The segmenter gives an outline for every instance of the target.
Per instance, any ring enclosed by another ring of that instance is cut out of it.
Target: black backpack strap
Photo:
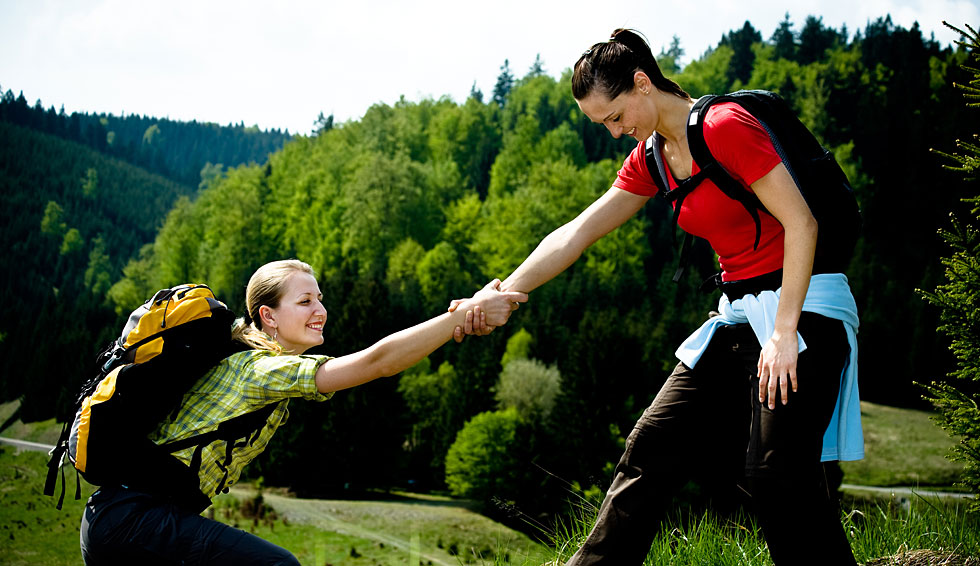
[[[68,444],[72,422],[66,422],[56,444],[49,453],[48,469],[43,490],[44,495],[53,496],[57,480],[58,471],[61,470],[61,491],[56,506],[58,510],[62,510],[66,489],[66,482],[64,470],[64,462],[68,453],[69,448]],[[75,500],[81,499],[80,476],[76,468],[76,483]]]
[[[661,154],[662,139],[660,135],[655,132],[645,141],[645,162],[649,172],[654,182],[662,195],[666,195],[669,189],[669,185],[667,181],[667,170]]]
[[[257,439],[260,432],[279,403],[273,402],[256,410],[233,418],[221,423],[214,430],[161,445],[161,448],[170,453],[174,453],[192,447],[196,447],[191,459],[190,468],[194,474],[199,473],[202,460],[203,448],[215,441],[223,439],[226,443],[225,461],[218,464],[225,472],[217,490],[221,491],[227,482],[228,468],[231,462],[233,448],[250,445]],[[236,444],[239,439],[245,440]]]
[[[711,167],[702,168],[699,173],[684,180],[673,190],[669,189],[668,177],[669,173],[666,165],[663,160],[661,150],[663,142],[662,138],[659,134],[655,133],[647,139],[645,146],[645,159],[648,170],[659,190],[659,194],[672,206],[671,232],[674,243],[676,244],[676,228],[683,201],[705,178],[709,178],[711,173]],[[692,246],[694,237],[690,233],[686,233],[680,248],[678,266],[672,278],[673,282],[679,282],[687,266],[689,253]]]
[[[708,110],[714,104],[725,102],[740,102],[731,96],[719,96],[709,95],[700,98],[695,104],[691,111],[687,131],[689,147],[694,160],[724,194],[742,204],[752,217],[755,223],[756,229],[754,249],[758,248],[761,238],[761,220],[758,210],[768,212],[754,193],[746,189],[744,185],[732,177],[717,161],[710,151],[704,138],[703,123]]]
[[[663,160],[661,150],[664,141],[659,134],[655,133],[646,141],[645,150],[645,158],[648,170],[659,190],[659,194],[674,207],[672,222],[676,227],[682,202],[704,179],[710,177],[710,170],[703,169],[697,174],[679,182],[677,187],[673,191],[669,189],[668,175],[670,174]]]

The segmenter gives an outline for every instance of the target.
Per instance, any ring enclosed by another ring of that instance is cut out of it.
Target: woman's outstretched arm
[[[520,292],[501,292],[497,288],[500,282],[495,279],[471,298],[462,301],[461,308],[453,312],[448,312],[406,329],[387,336],[366,349],[327,361],[319,367],[315,378],[318,391],[324,393],[353,387],[381,377],[394,375],[410,367],[437,349],[451,338],[457,326],[465,326],[467,316],[485,314],[487,324],[495,326],[504,324],[517,304],[527,300],[527,294]]]
[[[557,229],[543,239],[536,248],[513,273],[502,282],[501,289],[521,291],[528,293],[558,275],[578,259],[585,250],[599,239],[624,223],[644,206],[650,197],[640,196],[615,187],[610,189],[573,220]]]

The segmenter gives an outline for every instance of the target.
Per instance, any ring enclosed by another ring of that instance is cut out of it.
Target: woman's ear
[[[274,311],[267,305],[259,306],[259,310],[258,312],[261,324],[263,329],[271,329],[277,327],[276,319]]]
[[[634,74],[634,87],[643,94],[648,94],[651,92],[652,82],[644,71],[636,71]]]

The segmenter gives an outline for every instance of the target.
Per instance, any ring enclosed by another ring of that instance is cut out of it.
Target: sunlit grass
[[[915,495],[906,499],[874,500],[845,498],[841,518],[859,564],[917,549],[927,549],[946,555],[951,553],[964,557],[980,557],[980,516],[967,514],[965,502],[959,499],[942,500]],[[696,511],[679,507],[658,532],[644,565],[672,565],[763,566],[772,564],[762,531],[751,514],[739,512],[723,517],[711,511]],[[597,503],[578,499],[568,514],[556,522],[552,533],[553,561],[562,565],[581,546],[593,524],[597,513]]]

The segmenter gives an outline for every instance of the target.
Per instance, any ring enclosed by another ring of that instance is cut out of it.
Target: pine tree
[[[680,39],[677,35],[673,35],[669,49],[663,50],[656,58],[658,63],[665,73],[669,75],[681,72],[680,60],[685,52],[680,43]]]
[[[749,82],[755,61],[755,54],[752,49],[752,45],[761,41],[761,34],[747,20],[741,29],[729,32],[718,44],[731,47],[734,53],[729,65],[727,76],[729,86],[733,86],[737,81],[744,85]]]
[[[940,308],[941,325],[938,329],[951,339],[951,348],[957,360],[957,369],[950,374],[955,380],[950,383],[933,383],[925,387],[927,391],[926,398],[940,411],[937,419],[943,428],[961,440],[950,455],[952,459],[964,462],[965,466],[962,482],[978,497],[973,500],[971,509],[980,513],[980,195],[966,200],[973,205],[972,217],[965,221],[953,217],[951,228],[941,231],[942,236],[953,250],[952,256],[942,260],[946,268],[946,282],[938,286],[934,292],[921,292],[927,300]],[[980,35],[967,24],[968,34],[944,22],[949,27],[962,34],[964,40],[957,43],[970,50],[970,58],[975,66],[966,63],[963,67],[975,77],[967,85],[953,83],[963,91],[970,107],[980,107]],[[946,168],[961,172],[969,180],[975,180],[980,169],[980,146],[976,141],[980,136],[975,134],[973,142],[956,141],[962,153],[954,155],[937,152],[957,163]]]
[[[826,51],[842,40],[841,36],[836,30],[823,26],[822,17],[811,16],[807,17],[799,36],[799,46],[797,52],[799,63],[805,65],[824,59]]]
[[[770,42],[775,48],[774,58],[779,59],[786,59],[792,61],[796,61],[797,47],[795,34],[792,30],[793,26],[788,11],[783,20],[779,25],[771,37]]]
[[[333,129],[334,125],[334,118],[333,113],[326,117],[321,110],[318,117],[314,122],[313,135],[318,136]]]
[[[541,59],[540,54],[537,54],[535,60],[530,68],[526,77],[531,78],[541,76],[545,74],[543,63]]]
[[[496,83],[494,87],[492,101],[497,103],[500,108],[504,106],[508,95],[512,89],[515,83],[515,78],[509,67],[509,60],[505,59]]]
[[[477,102],[483,104],[483,92],[478,87],[475,80],[470,91],[469,98],[473,99]]]

